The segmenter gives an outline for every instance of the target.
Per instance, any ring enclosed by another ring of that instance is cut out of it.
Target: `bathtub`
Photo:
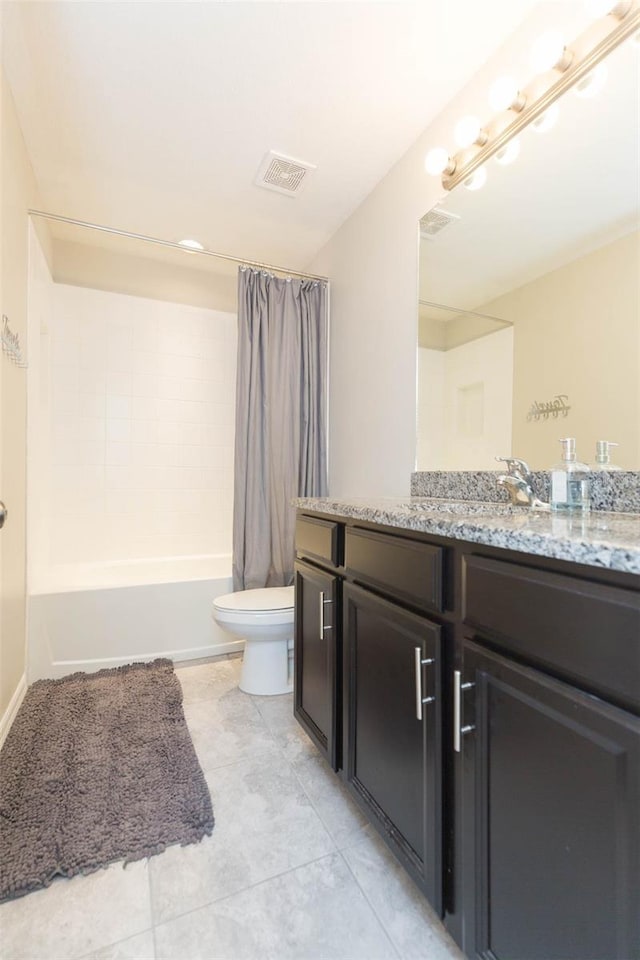
[[[213,599],[232,591],[231,555],[211,555],[58,566],[40,575],[30,588],[28,602],[28,679],[55,678],[80,670],[89,672],[130,662],[165,656],[177,661],[190,660],[241,651],[242,643],[224,632],[211,618]]]

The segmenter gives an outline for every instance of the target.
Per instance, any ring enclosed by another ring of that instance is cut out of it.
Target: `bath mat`
[[[134,861],[163,851],[169,845],[196,842],[212,832],[214,821],[209,792],[184,718],[181,687],[170,660],[159,659],[151,663],[136,663],[91,674],[77,673],[61,679],[36,681],[28,690],[0,754],[0,902],[49,885],[54,877],[90,873],[116,860]]]

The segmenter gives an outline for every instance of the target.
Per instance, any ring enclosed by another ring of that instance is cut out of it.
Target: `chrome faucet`
[[[503,457],[495,457],[496,461],[506,463],[507,474],[500,474],[497,478],[498,487],[503,487],[508,491],[512,505],[519,505],[537,509],[548,509],[549,505],[538,499],[533,489],[531,471],[526,461],[517,458]]]

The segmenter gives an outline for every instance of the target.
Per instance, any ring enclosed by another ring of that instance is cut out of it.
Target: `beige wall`
[[[640,261],[640,234],[634,232],[544,276],[488,304],[486,309],[515,322],[513,425],[513,453],[526,458],[535,469],[547,469],[560,458],[559,437],[576,436],[579,459],[592,463],[597,439],[619,442],[614,462],[628,470],[640,467],[640,289],[637,266]],[[550,400],[558,394],[568,394],[571,409],[566,418],[526,421],[532,402]]]
[[[0,486],[0,496],[8,507],[9,517],[0,535],[2,589],[0,607],[0,719],[4,714],[25,672],[25,650],[26,460],[26,370],[10,363],[6,356],[1,356],[0,444],[2,448]],[[0,300],[2,311],[9,319],[12,330],[18,334],[25,355],[27,343],[28,227],[27,208],[38,204],[37,190],[7,81],[2,71],[0,79],[1,117],[1,239]]]

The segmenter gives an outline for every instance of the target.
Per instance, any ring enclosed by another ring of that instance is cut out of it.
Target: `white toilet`
[[[213,618],[220,627],[235,636],[245,641],[242,669],[239,685],[244,692],[257,695],[276,695],[290,692],[293,687],[292,657],[294,618],[294,586],[244,590],[215,598],[213,605]]]

